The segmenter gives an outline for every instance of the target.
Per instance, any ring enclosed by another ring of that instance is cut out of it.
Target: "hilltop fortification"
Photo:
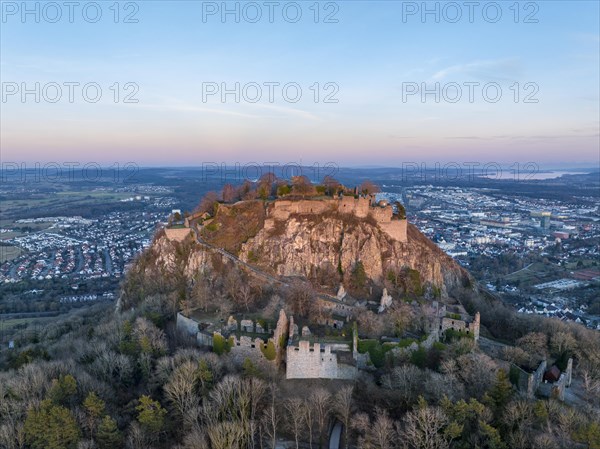
[[[273,229],[276,225],[276,221],[286,221],[293,215],[321,215],[329,213],[336,213],[350,215],[360,219],[371,217],[382,230],[394,240],[401,242],[407,242],[407,220],[394,214],[393,207],[385,202],[376,203],[375,197],[371,195],[354,197],[341,195],[337,198],[320,199],[282,200],[276,201],[270,204],[267,209],[267,217],[265,221],[265,229]]]

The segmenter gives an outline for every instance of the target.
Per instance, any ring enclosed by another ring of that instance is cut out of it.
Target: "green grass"
[[[16,328],[21,327],[25,328],[27,325],[42,324],[46,324],[52,321],[57,319],[59,317],[40,317],[36,318],[21,318],[9,319],[5,320],[0,318],[0,331],[6,332],[14,330]]]
[[[505,280],[512,283],[518,283],[521,287],[534,285],[540,283],[546,282],[566,276],[567,272],[564,268],[550,263],[536,262],[527,268],[514,273],[510,274],[505,277]]]

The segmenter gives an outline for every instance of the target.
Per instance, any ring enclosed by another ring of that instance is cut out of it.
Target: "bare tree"
[[[317,425],[317,429],[319,433],[319,447],[322,446],[324,438],[323,438],[326,434],[327,426],[331,410],[331,396],[329,392],[322,388],[317,388],[311,392],[309,403],[313,406],[315,418]]]
[[[507,346],[502,349],[501,355],[503,359],[508,361],[517,365],[523,365],[528,363],[529,357],[528,353],[523,350],[522,348],[518,347]]]
[[[132,422],[129,428],[127,439],[127,447],[130,449],[146,449],[148,446],[148,440],[145,435],[143,430],[140,425],[136,422]]]
[[[562,355],[566,352],[573,352],[577,347],[577,341],[570,332],[558,332],[553,334],[550,341],[550,345],[553,352],[558,356]]]
[[[423,407],[419,406],[414,410],[407,413],[403,420],[404,425],[400,431],[400,436],[405,439],[412,449],[445,449],[449,447],[449,438],[443,432],[444,427],[449,423],[449,419],[440,408],[428,406]]]
[[[284,402],[284,406],[286,411],[287,423],[291,431],[293,432],[295,440],[295,445],[296,449],[300,448],[299,447],[299,439],[302,428],[304,421],[303,410],[303,403],[302,399],[298,398],[289,398]]]
[[[309,441],[309,445],[311,449],[312,449],[313,445],[313,431],[315,423],[315,418],[316,418],[312,403],[311,404],[310,398],[305,398],[302,403],[302,412],[305,423],[308,431]]]
[[[174,406],[188,429],[194,422],[185,422],[188,416],[189,411],[193,409],[199,405],[199,398],[195,391],[198,365],[192,361],[188,361],[177,368],[170,378],[168,382],[164,387],[165,394],[168,399]]]
[[[359,187],[359,192],[363,193],[364,194],[374,194],[380,192],[380,188],[372,182],[369,180],[365,180]]]
[[[515,430],[521,429],[529,425],[533,422],[533,412],[530,402],[520,399],[509,403],[505,408],[502,415],[502,419],[508,429]]]
[[[547,341],[548,339],[546,334],[539,332],[531,332],[517,340],[517,345],[525,351],[537,362],[537,360],[547,358]]]
[[[360,307],[355,309],[354,315],[358,323],[359,328],[361,335],[366,335],[372,338],[379,337],[383,332],[384,328],[383,319],[371,311],[366,309],[366,307]]]
[[[389,417],[386,410],[376,407],[375,411],[376,419],[368,434],[369,434],[369,438],[372,442],[374,448],[381,449],[392,449],[395,433],[393,421]]]
[[[581,368],[581,374],[583,387],[587,394],[590,399],[597,399],[600,395],[600,379],[594,377],[593,372],[588,368]]]
[[[225,203],[230,203],[234,202],[238,199],[239,199],[236,188],[233,185],[229,184],[225,184],[222,190],[222,198]]]
[[[328,175],[329,176],[325,176],[322,182],[326,189],[326,193],[331,196],[335,195],[339,188],[341,188],[341,183],[334,178]]]
[[[314,188],[310,180],[305,176],[301,175],[299,176],[293,176],[292,179],[293,192],[304,197],[306,195],[313,194]]]
[[[206,212],[212,215],[215,211],[215,205],[218,204],[218,200],[219,198],[217,193],[213,191],[207,192],[198,205],[195,210],[195,212],[204,213]]]
[[[457,360],[459,368],[458,374],[462,381],[468,388],[470,394],[477,397],[482,397],[489,387],[489,385],[493,385],[496,381],[498,366],[496,362],[488,356],[482,353],[470,353],[460,356]]]
[[[206,311],[212,300],[211,290],[209,284],[208,279],[198,274],[194,280],[194,284],[192,288],[191,296],[190,300],[191,304],[190,305],[192,308],[199,307],[203,308]]]
[[[209,447],[206,440],[206,436],[204,432],[199,429],[194,429],[184,437],[183,442],[183,449],[209,449]]]
[[[234,268],[234,269],[228,271],[225,277],[223,286],[228,296],[235,302],[237,301],[242,283],[242,279],[240,274],[238,270]]]
[[[353,395],[353,386],[345,386],[336,392],[334,399],[334,409],[338,418],[342,423],[344,427],[344,437],[346,449],[349,447],[349,436],[350,424],[354,408],[352,395]]]
[[[423,381],[424,372],[414,365],[403,365],[393,369],[391,373],[383,377],[382,380],[383,386],[387,388],[399,391],[406,404],[414,403],[419,393],[419,388]]]
[[[295,281],[291,286],[288,294],[288,298],[294,315],[302,317],[306,317],[309,313],[311,309],[315,294],[311,286],[305,282]]]
[[[241,449],[244,447],[243,443],[245,435],[245,430],[242,423],[238,421],[223,421],[221,422],[217,422],[208,427],[207,432],[211,445],[211,449]]]
[[[371,425],[368,413],[360,412],[359,413],[355,413],[351,420],[351,427],[357,435],[357,447],[366,449],[370,449],[370,443],[368,440],[367,434]]]
[[[271,443],[271,449],[276,449],[277,430],[280,422],[280,415],[276,407],[276,402],[278,389],[276,383],[271,383],[268,388],[270,395],[270,400],[263,414],[261,421],[262,427],[269,438]]]
[[[238,303],[244,306],[247,312],[250,308],[250,306],[255,302],[255,296],[253,291],[251,287],[248,283],[241,284],[241,286],[237,295],[237,299]]]

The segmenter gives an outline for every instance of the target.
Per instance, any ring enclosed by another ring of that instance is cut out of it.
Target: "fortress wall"
[[[441,324],[442,328],[441,331],[443,332],[447,330],[448,329],[452,329],[458,331],[465,331],[466,329],[466,324],[464,321],[451,318],[444,317]]]
[[[304,214],[318,214],[323,213],[329,210],[332,200],[302,200],[297,202],[296,203],[296,209],[295,213]]]
[[[341,200],[339,202],[339,212],[346,213],[352,213],[354,212],[355,204],[355,200],[353,197],[347,196],[342,196]]]
[[[528,398],[534,398],[535,393],[542,381],[544,373],[546,369],[547,364],[546,360],[542,360],[536,371],[528,376],[527,390],[526,393]]]
[[[338,378],[338,366],[337,355],[331,352],[331,348],[326,344],[322,353],[321,350],[321,344],[315,343],[312,349],[309,341],[300,341],[298,347],[288,346],[287,351],[287,361],[286,378],[326,378],[333,379]]]
[[[328,343],[327,346],[331,351],[338,352],[348,352],[351,350],[351,346],[347,343]]]
[[[463,320],[458,320],[453,318],[443,317],[441,321],[441,333],[448,329],[453,329],[453,330],[466,332],[474,336],[475,341],[479,341],[480,323],[479,312],[476,312],[475,318],[473,322],[469,323]]]
[[[366,218],[369,213],[370,208],[371,204],[371,200],[369,198],[365,198],[359,197],[359,198],[354,201],[356,201],[355,206],[355,210],[354,212],[357,217],[362,218]]]
[[[369,214],[373,216],[378,223],[387,223],[391,222],[393,214],[393,209],[389,206],[385,207],[381,207],[377,206],[370,209]]]
[[[277,363],[281,362],[283,355],[283,348],[281,345],[283,341],[284,345],[289,333],[289,321],[283,309],[281,309],[278,320],[272,339],[276,349],[276,357]]]
[[[206,346],[213,347],[214,342],[213,337],[212,335],[204,333],[205,332],[198,332],[196,338],[197,344],[200,346]]]
[[[196,335],[199,330],[197,322],[191,319],[186,317],[180,313],[177,313],[176,324],[177,330],[188,333],[190,335]]]
[[[191,232],[189,228],[176,228],[168,229],[170,228],[165,228],[165,234],[167,238],[171,241],[181,242],[185,240],[185,239],[190,233]]]
[[[336,211],[346,214],[352,214],[359,218],[365,218],[370,215],[376,220],[384,232],[397,241],[403,242],[407,242],[407,220],[393,220],[393,208],[390,206],[383,207],[375,206],[371,206],[371,199],[362,197],[356,198],[349,196],[343,196],[339,199],[307,200],[295,200],[297,201],[283,200],[275,201],[269,211],[269,217],[265,222],[265,228],[273,229],[275,220],[288,220],[291,214],[321,214],[330,211]]]
[[[340,379],[352,380],[357,378],[358,371],[357,367],[350,365],[342,364],[338,364],[338,369],[337,378]]]
[[[342,196],[341,200],[339,200],[339,205],[338,210],[343,213],[351,213],[355,215],[360,218],[365,218],[369,213],[370,206],[371,202],[369,198],[364,198],[362,197],[356,198],[349,196]]]

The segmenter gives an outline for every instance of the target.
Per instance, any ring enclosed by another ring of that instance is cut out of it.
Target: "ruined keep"
[[[572,378],[573,361],[570,357],[565,371],[560,373],[558,379],[555,381],[544,380],[545,375],[557,367],[554,366],[547,370],[547,360],[542,360],[535,371],[531,372],[526,371],[514,364],[511,364],[511,377],[514,376],[513,384],[514,382],[518,390],[529,399],[533,399],[536,395],[544,397],[551,397],[564,401],[565,389],[571,386]]]
[[[311,345],[310,341],[304,340],[300,340],[297,346],[288,345],[286,354],[287,358],[286,379],[307,379],[314,378],[337,379],[354,379],[358,371],[350,350],[349,345],[336,345],[316,343]]]
[[[440,323],[439,329],[440,333],[444,333],[446,330],[450,329],[461,332],[464,332],[469,335],[472,335],[475,341],[479,341],[480,327],[480,313],[476,311],[473,321],[469,322],[463,319],[454,318],[445,316],[441,318]]]

